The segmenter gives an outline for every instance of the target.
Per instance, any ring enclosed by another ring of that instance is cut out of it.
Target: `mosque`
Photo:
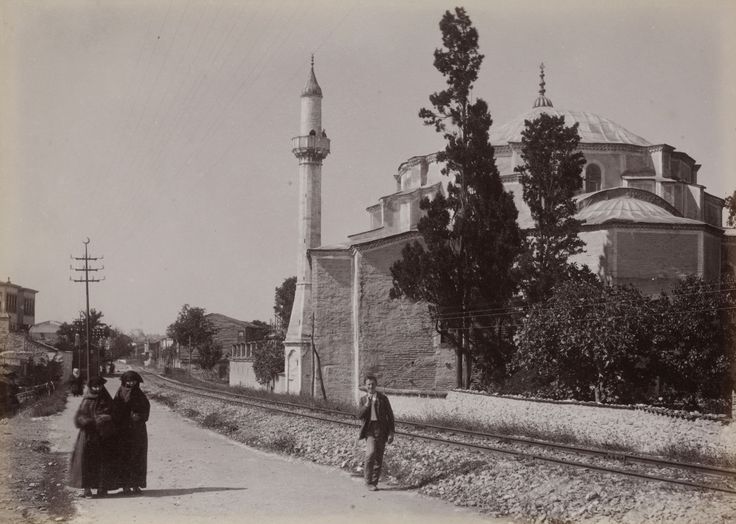
[[[328,398],[357,399],[361,377],[370,371],[378,376],[381,386],[390,390],[427,393],[446,391],[455,386],[454,350],[437,332],[424,303],[388,299],[392,281],[389,269],[407,242],[418,239],[419,201],[446,189],[447,177],[442,175],[435,154],[413,157],[400,165],[394,177],[394,191],[368,207],[368,229],[348,236],[347,242],[337,245],[321,245],[321,167],[331,148],[321,125],[322,92],[312,68],[302,95],[300,136],[292,139],[292,149],[299,162],[299,223],[296,296],[285,344],[285,369],[281,391],[319,395],[322,387]],[[529,210],[522,199],[522,186],[514,168],[521,164],[521,135],[525,120],[532,120],[541,113],[564,116],[566,125],[579,124],[580,148],[587,160],[583,170],[583,188],[577,196],[577,218],[584,222],[580,236],[586,243],[585,251],[574,258],[611,284],[633,284],[647,294],[670,288],[683,276],[693,274],[716,280],[721,272],[722,214],[724,200],[707,193],[698,180],[699,165],[692,157],[665,143],[652,143],[607,118],[588,112],[557,109],[546,95],[542,65],[539,93],[530,110],[504,125],[490,128],[496,162],[506,190],[513,192],[521,229],[534,227]]]

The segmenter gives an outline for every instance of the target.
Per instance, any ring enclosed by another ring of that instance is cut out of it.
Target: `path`
[[[494,520],[412,492],[387,490],[368,492],[360,480],[338,470],[262,452],[233,441],[184,419],[160,404],[152,402],[151,418],[148,424],[149,440],[148,487],[140,497],[123,497],[116,492],[104,499],[81,499],[77,501],[78,515],[73,522],[80,524],[144,524],[161,522],[192,523],[293,523],[297,522],[399,524],[510,522],[506,520]],[[70,397],[66,412],[51,420],[51,439],[57,451],[71,452],[77,432],[71,419],[80,401],[79,397]],[[110,379],[107,385],[113,394],[118,385],[118,379]]]

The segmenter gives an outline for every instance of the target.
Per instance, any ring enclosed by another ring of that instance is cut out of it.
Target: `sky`
[[[370,227],[366,208],[394,191],[397,166],[412,156],[434,152],[444,146],[438,134],[423,125],[416,114],[445,83],[433,66],[433,50],[442,44],[438,24],[443,12],[458,4],[436,1],[265,0],[261,1],[140,0],[4,0],[0,12],[0,277],[36,290],[36,321],[71,321],[85,306],[84,285],[70,281],[72,256],[82,256],[87,237],[91,256],[103,256],[102,282],[90,284],[90,303],[119,329],[163,333],[185,303],[244,320],[269,320],[273,315],[274,289],[297,271],[297,161],[291,153],[290,139],[298,134],[300,94],[309,74],[310,54],[315,53],[315,73],[323,91],[323,125],[333,144],[322,168],[322,241],[331,245]],[[557,108],[585,111],[603,115],[655,144],[668,143],[702,164],[699,181],[713,194],[724,198],[736,187],[736,41],[736,3],[725,0],[683,1],[474,1],[462,2],[478,31],[484,62],[473,94],[486,100],[498,126],[529,110],[537,95],[539,62],[545,62],[547,95]]]

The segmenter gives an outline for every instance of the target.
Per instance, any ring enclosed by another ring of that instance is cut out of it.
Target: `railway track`
[[[397,419],[397,435],[424,440],[486,453],[494,453],[514,456],[518,458],[630,477],[712,491],[736,494],[736,470],[704,464],[687,463],[655,457],[588,447],[567,445],[519,437],[405,421]],[[202,398],[220,401],[233,405],[253,407],[279,413],[300,416],[330,423],[354,426],[358,425],[354,413],[306,405],[298,403],[274,400],[183,383],[145,371],[146,376],[166,388]]]

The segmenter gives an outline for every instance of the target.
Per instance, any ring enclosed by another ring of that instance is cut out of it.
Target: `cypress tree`
[[[402,257],[391,266],[393,281],[392,298],[406,297],[427,302],[436,321],[437,329],[449,338],[455,347],[456,355],[457,387],[469,387],[473,358],[499,350],[492,337],[476,337],[476,333],[493,325],[498,329],[498,316],[488,314],[488,310],[504,307],[515,290],[511,267],[520,250],[521,236],[516,220],[517,212],[511,195],[504,190],[495,162],[494,151],[489,141],[489,131],[492,121],[486,102],[479,98],[472,100],[471,91],[484,57],[478,51],[478,33],[464,9],[459,7],[452,12],[446,11],[440,23],[443,47],[434,51],[434,66],[446,79],[446,88],[429,96],[433,108],[422,108],[419,117],[444,137],[447,146],[437,156],[444,165],[442,174],[449,177],[446,194],[441,191],[432,199],[424,198],[419,205],[425,213],[417,225],[423,241],[410,243],[402,250]],[[466,377],[463,384],[463,360]]]

